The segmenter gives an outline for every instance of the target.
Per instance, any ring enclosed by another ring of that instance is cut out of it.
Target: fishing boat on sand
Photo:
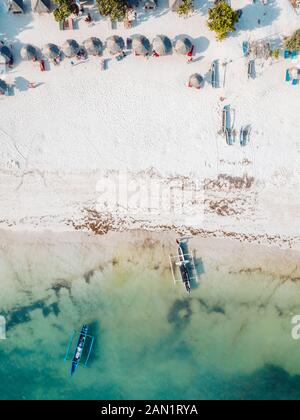
[[[174,283],[181,282],[183,283],[186,291],[189,295],[191,292],[191,284],[193,280],[198,284],[198,279],[194,260],[193,256],[189,253],[187,244],[190,237],[182,237],[178,240],[176,240],[178,246],[177,251],[177,256],[170,256],[170,264],[172,272]],[[179,276],[176,276],[176,268],[179,269]]]

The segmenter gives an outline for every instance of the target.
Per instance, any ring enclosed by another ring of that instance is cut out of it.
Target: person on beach
[[[193,58],[194,44],[191,49],[187,55],[188,57],[188,63],[191,63],[193,60]]]
[[[28,88],[31,89],[36,87],[36,84],[33,82],[28,82]]]
[[[85,22],[89,23],[93,21],[92,20],[90,13],[88,13],[86,19],[85,17]]]
[[[159,55],[154,49],[152,53],[153,57],[154,57],[158,58],[159,56]]]

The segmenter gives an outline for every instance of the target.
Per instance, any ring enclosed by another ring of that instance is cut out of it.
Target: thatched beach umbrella
[[[0,80],[0,94],[3,95],[6,93],[8,87],[5,81],[1,79]]]
[[[33,0],[33,3],[32,8],[33,12],[41,14],[46,13],[50,13],[51,9],[51,5],[50,0]]]
[[[76,56],[78,53],[80,49],[79,45],[76,41],[72,39],[67,39],[69,40],[66,40],[62,47],[62,50],[64,54],[67,58],[71,58]]]
[[[149,54],[151,50],[151,46],[149,41],[145,36],[141,35],[136,35],[132,36],[132,48],[135,54],[138,55],[145,55]]]
[[[7,5],[8,7],[8,11],[9,11],[15,14],[19,14],[24,13],[24,5],[23,0],[6,0]]]
[[[9,64],[10,61],[12,57],[12,53],[9,47],[2,45],[0,48],[0,64]]]
[[[175,43],[174,48],[177,53],[182,55],[186,55],[191,51],[193,46],[192,43],[188,37],[182,36],[177,39]]]
[[[154,38],[152,46],[154,51],[161,56],[171,54],[172,52],[172,43],[170,39],[166,36],[162,35],[159,35]]]
[[[35,47],[29,44],[26,45],[22,47],[20,52],[22,59],[27,61],[36,60],[37,58],[37,51]]]
[[[44,46],[43,51],[44,55],[50,59],[54,60],[60,56],[60,50],[58,46],[54,44],[50,43],[49,43]]]
[[[122,52],[125,47],[125,45],[124,40],[120,37],[115,35],[110,37],[106,40],[106,47],[111,55],[114,55],[119,53]]]
[[[95,56],[100,55],[103,51],[103,45],[100,39],[95,37],[90,37],[84,42],[84,46],[88,53]]]
[[[192,88],[200,89],[202,87],[204,79],[203,78],[200,74],[196,73],[191,76],[190,75],[189,83],[189,87],[194,87]]]

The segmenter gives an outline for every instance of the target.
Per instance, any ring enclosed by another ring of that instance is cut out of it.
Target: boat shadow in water
[[[94,362],[95,363],[99,364],[99,359],[101,359],[101,348],[100,344],[101,330],[100,322],[98,321],[93,321],[88,324],[89,328],[89,335],[93,337],[94,337],[93,345],[89,358],[87,367],[93,367]],[[86,360],[87,354],[89,350],[89,346],[86,346],[83,353],[83,360]]]

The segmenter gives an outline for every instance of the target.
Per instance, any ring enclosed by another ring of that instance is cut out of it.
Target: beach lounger
[[[290,74],[289,70],[286,70],[286,80],[285,78],[286,82],[290,82],[291,80]]]
[[[246,146],[249,142],[249,138],[250,132],[249,126],[247,127],[242,127],[240,131],[240,144],[242,147]]]
[[[59,24],[59,28],[60,30],[64,30],[65,29],[64,26],[64,21],[60,21]]]
[[[111,20],[110,23],[110,29],[115,30],[117,29],[117,21],[113,20]]]
[[[299,81],[298,79],[293,79],[292,84],[294,86],[298,85]]]
[[[224,133],[226,137],[226,141],[228,145],[233,145],[234,141],[233,132],[233,127],[234,123],[233,119],[234,119],[233,115],[233,111],[230,106],[231,105],[225,105],[223,109],[223,120],[222,122],[223,126],[222,128]]]
[[[218,60],[214,60],[216,61],[213,61],[211,69],[211,83],[213,88],[218,88],[219,86],[219,64]]]
[[[69,29],[75,30],[74,29],[74,20],[71,18],[68,19],[68,23]]]
[[[248,64],[248,78],[252,78],[253,80],[255,77],[255,62],[254,60],[250,60]]]
[[[216,88],[216,74],[215,63],[213,63],[211,71],[211,83],[213,88]]]
[[[243,52],[243,54],[246,58],[249,55],[250,45],[248,41],[244,41],[242,46]]]
[[[292,53],[288,50],[285,50],[284,53],[284,58],[286,59],[290,58],[291,54]]]
[[[234,140],[233,133],[231,129],[226,129],[225,133],[226,139],[227,144],[231,146],[232,145],[234,144]]]
[[[297,51],[298,50],[293,50],[291,53],[291,57],[292,59],[296,59],[298,54]]]

